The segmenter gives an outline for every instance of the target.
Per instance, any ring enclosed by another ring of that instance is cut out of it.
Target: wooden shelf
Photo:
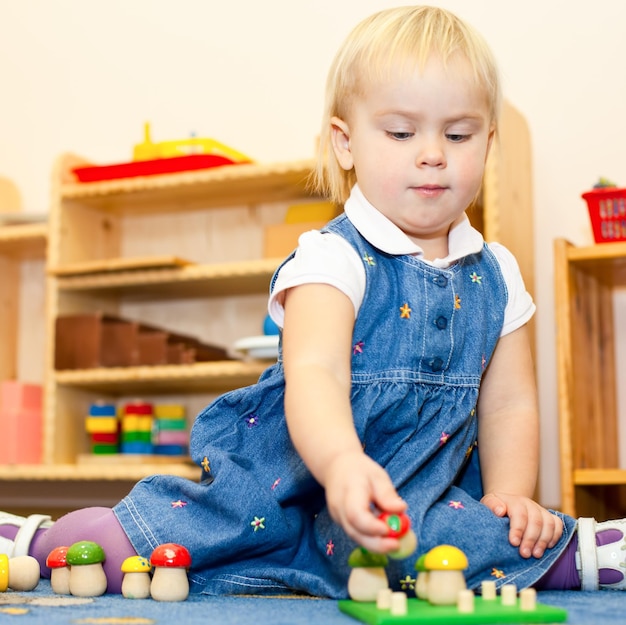
[[[84,204],[90,204],[112,212],[120,211],[155,212],[162,210],[172,211],[172,206],[189,205],[196,200],[199,208],[218,207],[259,201],[273,202],[300,198],[307,194],[308,178],[315,163],[312,159],[284,163],[262,164],[243,164],[189,172],[88,183],[63,183],[60,188],[61,199],[65,201],[77,200]],[[62,166],[65,170],[63,177],[68,179],[67,164]]]
[[[138,297],[153,295],[164,297],[198,296],[207,297],[219,295],[250,294],[268,293],[270,279],[282,259],[263,259],[259,260],[203,265],[188,265],[177,268],[125,271],[97,274],[75,275],[58,278],[58,288],[62,291],[104,292],[117,295],[130,297],[134,295]]]
[[[584,247],[575,247],[563,239],[555,240],[555,285],[559,419],[561,462],[561,509],[572,516],[593,516],[599,520],[622,517],[626,514],[626,470],[619,468],[617,385],[615,350],[616,321],[613,314],[614,289],[626,286],[626,243],[607,243]]]
[[[197,481],[201,469],[189,462],[179,462],[148,464],[131,464],[113,463],[105,466],[101,465],[54,464],[40,465],[1,465],[0,482],[11,482],[44,481],[48,482],[63,481],[75,482],[84,481],[115,481],[119,480],[136,481],[153,474],[171,474]]]
[[[7,256],[18,260],[39,259],[45,259],[48,230],[48,226],[44,223],[36,223],[34,224],[24,224],[5,226],[0,226],[0,255]]]
[[[212,392],[229,390],[254,383],[269,364],[267,361],[217,361],[182,365],[175,365],[71,370],[57,371],[53,374],[55,385],[87,389],[94,392],[114,395],[133,394],[170,394],[190,392]]]

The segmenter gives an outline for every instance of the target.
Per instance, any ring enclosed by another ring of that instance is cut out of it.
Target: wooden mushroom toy
[[[153,599],[159,601],[184,601],[189,593],[189,584],[187,576],[187,570],[191,565],[191,555],[185,547],[174,543],[165,543],[155,548],[150,557],[150,564],[154,567],[154,571],[150,587],[150,593]]]
[[[5,592],[8,588],[19,591],[28,591],[32,590],[38,585],[40,577],[40,569],[38,561],[31,556],[26,555],[10,558],[5,554],[0,554],[0,592]]]
[[[385,569],[388,563],[388,559],[386,555],[372,553],[358,546],[350,555],[348,561],[349,566],[352,567],[348,581],[348,594],[352,600],[356,601],[367,602],[376,601],[378,596],[379,591],[388,588],[389,584]]]
[[[144,599],[150,597],[150,589],[151,579],[150,575],[151,567],[150,562],[146,558],[137,555],[126,558],[121,565],[121,570],[124,574],[121,590],[124,597],[131,599]]]
[[[69,583],[70,575],[70,569],[67,563],[67,552],[70,546],[59,546],[52,550],[48,555],[46,561],[46,566],[51,569],[51,575],[50,580],[52,589],[56,594],[70,595]]]
[[[413,554],[417,547],[417,538],[414,532],[411,528],[410,518],[405,514],[382,513],[378,517],[387,524],[390,537],[398,538],[400,545],[398,549],[388,554],[392,559],[403,559],[408,557]]]
[[[423,564],[429,570],[428,583],[428,601],[434,605],[456,605],[459,592],[467,588],[466,582],[463,572],[468,566],[468,560],[464,553],[456,547],[449,545],[440,545],[427,553]]]
[[[428,600],[428,588],[429,572],[425,566],[424,562],[427,554],[423,554],[416,562],[414,567],[417,573],[415,587],[415,591],[417,599]]]
[[[107,579],[101,563],[105,560],[105,553],[101,546],[92,541],[80,541],[75,543],[68,549],[66,557],[67,562],[70,566],[69,590],[72,595],[82,597],[93,597],[102,595],[106,592],[107,584]]]

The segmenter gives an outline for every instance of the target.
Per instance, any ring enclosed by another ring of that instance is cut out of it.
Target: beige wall
[[[133,144],[141,140],[143,121],[151,120],[154,140],[185,137],[191,132],[219,139],[263,162],[311,156],[319,118],[325,74],[332,55],[347,32],[362,16],[397,3],[385,0],[131,0],[0,0],[0,174],[13,178],[20,187],[27,211],[47,211],[50,173],[55,156],[71,150],[102,164],[128,160]],[[579,196],[601,174],[626,185],[625,119],[626,79],[623,29],[626,22],[626,4],[620,0],[523,0],[440,0],[432,3],[454,10],[481,30],[500,60],[506,97],[528,118],[534,149],[534,190],[536,217],[538,366],[543,420],[542,500],[547,503],[558,503],[558,477],[552,271],[552,238],[565,236],[580,244],[592,242],[585,205]]]

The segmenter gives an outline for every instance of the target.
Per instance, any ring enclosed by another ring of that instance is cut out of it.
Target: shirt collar
[[[394,255],[413,255],[438,268],[446,268],[456,261],[466,256],[479,252],[484,244],[484,240],[481,234],[472,227],[466,214],[453,225],[448,235],[448,245],[449,253],[445,258],[429,261],[423,258],[424,253],[421,247],[416,244],[403,232],[367,200],[356,184],[344,206],[345,214],[362,236],[370,243],[384,252]]]

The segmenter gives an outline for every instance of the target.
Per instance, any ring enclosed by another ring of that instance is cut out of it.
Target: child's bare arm
[[[546,548],[554,546],[560,537],[563,529],[560,519],[532,500],[537,478],[539,458],[537,393],[526,325],[500,340],[482,383],[478,409],[479,435],[479,450],[484,491],[483,503],[499,516],[508,516],[511,524],[509,538],[512,545],[518,546],[522,557],[541,557]]]
[[[351,346],[354,321],[354,308],[348,297],[332,286],[312,283],[291,289],[286,295],[283,337],[283,351],[286,385],[285,406],[289,431],[295,446],[313,475],[325,488],[330,513],[351,538],[371,551],[389,551],[398,548],[398,540],[386,537],[389,528],[372,512],[372,507],[391,512],[402,512],[406,506],[397,494],[386,472],[364,453],[354,425],[350,401],[351,389]]]

